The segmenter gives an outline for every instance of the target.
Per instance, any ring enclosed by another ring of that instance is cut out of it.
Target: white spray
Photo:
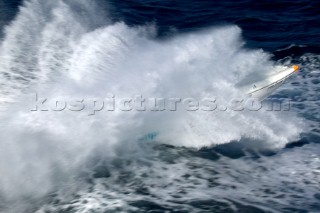
[[[199,32],[180,35],[164,40],[156,40],[154,27],[146,26],[132,28],[123,23],[112,23],[92,1],[56,1],[32,0],[26,2],[13,22],[5,29],[5,36],[0,46],[1,101],[15,103],[3,105],[0,135],[0,193],[8,199],[15,199],[20,196],[41,196],[52,190],[54,185],[67,180],[76,174],[77,169],[97,147],[104,147],[106,155],[113,155],[112,146],[121,144],[125,146],[136,143],[144,135],[155,131],[158,135],[156,142],[198,148],[248,138],[265,142],[273,147],[282,147],[287,143],[298,138],[301,131],[301,121],[292,114],[276,112],[219,112],[207,112],[203,111],[191,112],[180,110],[173,112],[136,112],[113,112],[101,111],[90,117],[87,113],[66,111],[31,112],[35,92],[43,98],[54,99],[60,98],[69,99],[75,98],[98,99],[102,100],[113,94],[119,97],[132,97],[139,95],[164,98],[177,97],[192,97],[198,100],[208,97],[215,97],[224,101],[239,94],[234,85],[249,74],[259,70],[268,70],[272,65],[267,54],[260,50],[249,50],[244,48],[239,26],[228,26],[210,29]]]

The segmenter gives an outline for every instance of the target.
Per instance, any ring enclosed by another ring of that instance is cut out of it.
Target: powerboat
[[[264,79],[250,84],[242,87],[241,90],[242,90],[252,98],[254,98],[259,100],[263,100],[269,96],[285,82],[285,81],[299,70],[299,66],[295,65],[288,67],[282,67],[273,74],[269,76],[268,76]]]

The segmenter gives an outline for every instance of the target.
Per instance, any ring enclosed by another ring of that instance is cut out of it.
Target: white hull
[[[261,81],[255,82],[243,88],[243,89],[250,97],[262,100],[268,97],[269,96],[284,83],[284,81],[294,74],[294,73],[298,71],[299,67],[294,65],[294,66],[285,68],[276,73]]]

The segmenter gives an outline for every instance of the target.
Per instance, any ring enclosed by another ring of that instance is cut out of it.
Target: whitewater
[[[111,93],[121,98],[137,96],[168,98],[172,97],[197,98],[215,97],[223,101],[242,95],[235,85],[246,78],[267,75],[275,64],[270,54],[260,49],[249,49],[245,45],[241,29],[235,25],[225,25],[192,32],[177,34],[164,38],[157,38],[157,26],[153,23],[142,26],[129,26],[123,22],[113,21],[107,11],[98,2],[81,0],[55,1],[31,0],[24,2],[14,20],[4,28],[4,33],[0,45],[0,126],[0,208],[10,211],[8,206],[14,206],[12,212],[36,211],[41,212],[54,212],[71,206],[56,207],[49,205],[51,197],[58,197],[67,203],[74,200],[72,206],[74,212],[89,212],[95,208],[97,213],[104,210],[127,211],[140,207],[128,207],[126,195],[117,179],[121,169],[130,170],[129,181],[132,176],[147,174],[144,185],[164,189],[152,193],[165,194],[178,188],[185,190],[195,182],[201,190],[206,191],[205,181],[201,178],[188,182],[180,181],[179,186],[162,187],[187,173],[195,172],[190,165],[190,158],[200,167],[195,171],[207,178],[214,173],[207,159],[197,159],[194,155],[179,157],[173,166],[165,160],[156,161],[167,155],[174,155],[178,152],[190,152],[223,144],[245,141],[252,148],[266,147],[273,150],[278,150],[297,140],[315,124],[302,118],[295,109],[287,112],[241,111],[189,112],[181,109],[174,112],[102,111],[90,116],[86,113],[67,111],[32,111],[36,94],[44,98],[69,100],[75,98],[85,98],[89,100],[100,100],[110,98]],[[256,162],[236,161],[229,162],[228,158],[222,157],[222,162],[216,165],[215,171],[222,171],[225,167],[236,168],[242,167],[245,173],[252,169],[263,170]],[[266,171],[266,175],[283,176],[282,164],[301,154],[293,150],[287,155],[274,156],[274,161],[265,158],[265,164],[280,165],[277,169]],[[97,169],[105,168],[110,174],[101,175],[110,179],[104,183],[99,179],[90,190],[85,177],[93,177]],[[226,198],[233,193],[219,186],[216,192],[201,193],[193,189],[196,196],[207,198],[221,193]],[[317,171],[318,151],[314,152],[308,164]],[[247,184],[246,177],[230,169],[226,169]],[[249,187],[240,183],[233,186],[252,194]],[[217,185],[234,182],[231,175]],[[144,141],[140,140],[150,133],[158,136]],[[290,93],[292,89],[288,83],[282,90]],[[107,196],[96,193],[104,186]],[[319,174],[310,173],[315,182]],[[192,191],[183,198],[192,198]],[[267,207],[259,206],[264,210],[273,211]],[[154,181],[162,176],[162,182]],[[260,176],[252,184],[258,184]],[[120,158],[120,164],[113,162]],[[290,64],[290,59],[282,63]],[[169,205],[167,199],[163,205]],[[305,150],[313,150],[307,146]]]

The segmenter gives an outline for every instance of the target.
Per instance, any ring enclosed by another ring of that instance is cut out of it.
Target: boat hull
[[[296,72],[298,71],[299,67],[295,65],[291,67],[287,67],[273,75],[269,76],[269,77],[262,81],[256,82],[246,87],[246,93],[251,97],[256,99],[263,100],[268,97],[273,93],[290,77]]]

